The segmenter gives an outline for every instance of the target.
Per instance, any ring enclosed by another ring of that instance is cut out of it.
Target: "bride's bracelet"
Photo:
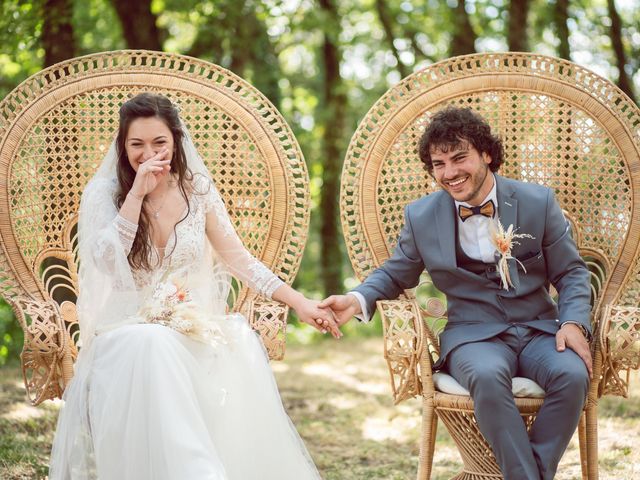
[[[130,191],[127,194],[128,197],[129,195],[134,198],[142,202],[144,199],[144,197],[141,197],[137,196]]]

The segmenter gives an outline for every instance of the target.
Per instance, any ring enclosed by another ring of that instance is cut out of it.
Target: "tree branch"
[[[376,0],[376,7],[379,18],[385,33],[385,37],[394,56],[396,58],[398,70],[402,78],[408,76],[410,72],[401,60],[399,52],[394,43],[395,39],[393,32],[391,15],[384,0]]]

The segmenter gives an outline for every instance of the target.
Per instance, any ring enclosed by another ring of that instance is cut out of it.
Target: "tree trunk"
[[[554,22],[557,35],[559,39],[558,56],[563,59],[570,60],[570,53],[569,36],[568,23],[569,15],[568,11],[569,7],[569,0],[556,0],[556,3],[554,11]]]
[[[323,185],[321,191],[320,209],[321,213],[321,264],[324,295],[342,292],[343,287],[342,282],[342,254],[339,241],[340,235],[338,227],[339,209],[339,179],[342,160],[347,110],[347,96],[340,74],[340,54],[338,43],[340,23],[336,7],[333,0],[319,0],[319,4],[326,16],[322,54],[324,81],[324,109],[321,120],[324,127],[322,143],[323,169]]]
[[[72,21],[73,13],[73,0],[45,0],[42,5],[43,27],[41,40],[45,54],[43,67],[47,67],[75,56],[75,46]],[[51,280],[49,292],[56,291],[56,295],[52,297],[59,305],[66,301],[75,303],[76,297],[68,288],[54,288],[60,284],[67,285],[68,283],[60,279],[51,279],[50,274],[43,280]],[[41,269],[51,272],[60,273],[54,266],[68,268],[67,262],[50,257],[42,262]],[[43,206],[44,210],[43,218],[45,231],[49,232],[52,228],[49,220],[54,216],[50,203],[45,202]],[[66,142],[73,143],[77,141],[77,137],[69,135],[65,138]],[[62,140],[58,137],[53,137],[52,141],[55,145]],[[67,119],[61,119],[61,128],[67,123]],[[47,159],[49,163],[53,165],[57,159]],[[68,131],[73,132],[73,126]]]
[[[75,56],[75,44],[73,34],[72,18],[73,14],[73,4],[72,0],[45,0],[43,6],[43,18],[42,45],[45,52],[44,63],[44,68]]]
[[[376,7],[379,18],[384,30],[386,39],[393,54],[396,59],[398,70],[402,78],[404,78],[409,75],[410,71],[401,60],[399,52],[394,43],[395,37],[393,33],[393,21],[392,16],[385,1],[386,0],[376,0]]]
[[[458,0],[456,8],[452,11],[453,15],[453,25],[454,31],[450,47],[450,57],[475,53],[475,43],[477,36],[471,24],[470,19],[465,7],[467,1],[463,0]]]
[[[111,0],[114,6],[122,25],[123,33],[128,48],[133,49],[142,49],[158,51],[162,51],[162,44],[160,36],[160,32],[156,25],[157,16],[151,12],[151,0]]]
[[[220,33],[216,27],[216,22],[214,18],[210,18],[199,29],[197,35],[188,51],[185,54],[192,57],[204,59],[208,58],[217,64],[221,64],[221,60],[224,52],[220,35]]]
[[[253,0],[231,0],[218,2],[218,8],[206,17],[204,22],[199,28],[193,44],[186,53],[187,55],[210,60],[227,68],[250,82],[268,98],[279,109],[281,100],[279,81],[281,76],[279,60],[274,46],[256,6],[260,3]],[[223,16],[218,12],[224,12]]]
[[[251,32],[254,43],[251,56],[252,74],[252,83],[259,90],[280,110],[281,104],[281,94],[279,81],[282,76],[279,60],[273,43],[268,33],[264,22],[260,20],[254,7],[250,17],[251,25]]]
[[[625,69],[627,63],[622,38],[622,23],[616,8],[614,0],[607,0],[609,15],[611,22],[610,35],[616,59],[616,63],[619,74],[617,85],[636,103],[633,86],[633,85]]]
[[[255,13],[255,8],[245,0],[237,0],[236,5],[228,11],[226,15],[232,22],[224,22],[229,27],[225,34],[229,35],[228,51],[226,52],[230,57],[229,69],[241,77],[245,77],[245,69],[248,63],[250,63],[255,40],[252,36],[252,30],[254,26],[251,18]]]
[[[511,0],[509,7],[509,13],[507,39],[509,51],[524,52],[529,51],[527,28],[527,24],[529,7],[529,0]]]

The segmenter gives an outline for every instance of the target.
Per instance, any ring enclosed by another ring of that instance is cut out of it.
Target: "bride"
[[[293,308],[302,321],[341,337],[331,314],[287,285],[247,252],[235,232],[221,198],[178,115],[176,108],[164,96],[143,93],[121,105],[119,132],[98,171],[83,192],[79,216],[79,297],[77,302],[82,346],[73,379],[65,393],[51,455],[49,479],[152,480],[180,480],[319,479],[319,474],[283,408],[263,345],[242,315],[224,313],[230,286],[229,272],[266,297],[281,301]]]

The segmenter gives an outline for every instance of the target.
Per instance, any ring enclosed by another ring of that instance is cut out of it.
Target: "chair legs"
[[[597,426],[597,405],[589,405],[581,417],[578,427],[581,467],[583,480],[598,480],[598,449]]]
[[[588,469],[587,446],[586,423],[586,416],[584,412],[581,415],[578,426],[579,444],[580,458],[582,478],[583,480],[587,480],[588,476]]]
[[[598,480],[598,435],[597,412],[597,404],[588,404],[586,411],[586,428],[585,428],[587,460],[588,473],[587,478],[590,480]]]
[[[433,462],[433,458],[437,428],[437,415],[435,412],[433,396],[429,398],[423,398],[422,428],[420,446],[419,465],[418,469],[417,480],[429,480],[431,476]]]

